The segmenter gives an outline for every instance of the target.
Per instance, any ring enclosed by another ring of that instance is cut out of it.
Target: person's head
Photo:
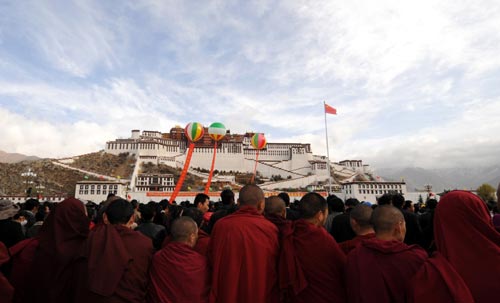
[[[353,209],[350,213],[350,224],[354,232],[358,235],[364,235],[373,232],[373,227],[371,223],[371,218],[373,211],[372,207],[365,204],[360,204],[353,208]]]
[[[397,208],[400,209],[402,209],[405,203],[405,201],[404,196],[398,193],[392,195],[392,205]]]
[[[430,210],[434,210],[437,206],[438,203],[436,199],[429,199],[426,203],[426,208]]]
[[[284,201],[278,196],[272,196],[268,198],[267,198],[265,202],[265,207],[264,211],[265,215],[274,215],[281,216],[286,219],[286,206]]]
[[[231,206],[235,204],[234,193],[231,189],[224,189],[220,194],[221,201],[223,205],[226,205]]]
[[[208,195],[202,193],[198,193],[200,194],[197,194],[194,200],[194,206],[204,213],[206,213],[209,209],[209,207],[210,199]]]
[[[37,212],[40,205],[40,203],[37,199],[31,198],[25,202],[24,209],[28,211],[30,211],[34,213]]]
[[[376,233],[376,237],[383,240],[392,240],[403,241],[405,237],[406,231],[406,226],[403,214],[400,210],[391,205],[379,205],[373,212],[370,220]]]
[[[335,195],[329,195],[327,198],[328,207],[329,209],[329,213],[341,213],[345,211],[345,206],[342,200],[343,199],[341,199]]]
[[[22,211],[18,213],[13,217],[13,220],[19,223],[23,226],[25,226],[27,224],[27,220],[26,217],[23,212],[25,211]]]
[[[283,192],[279,193],[278,195],[284,202],[287,208],[288,206],[289,208],[290,202],[290,198],[288,194],[289,193]]]
[[[130,202],[126,200],[122,199],[118,199],[111,202],[107,207],[103,216],[104,223],[108,224],[117,225],[124,225],[130,227],[134,221],[134,210]]]
[[[161,208],[161,209],[166,211],[168,208],[170,204],[168,200],[166,199],[164,199],[160,201],[159,204]]]
[[[386,193],[381,196],[377,198],[377,204],[380,205],[392,205],[392,194],[388,193]]]
[[[183,211],[182,215],[184,218],[184,216],[192,218],[194,220],[198,227],[200,227],[203,221],[203,212],[197,208],[191,207],[192,208],[188,208]]]
[[[311,192],[313,193],[308,193],[302,197],[300,201],[299,210],[302,218],[318,226],[322,226],[325,224],[328,214],[328,206],[326,200],[322,196],[317,193]]]
[[[356,206],[360,203],[358,199],[354,198],[350,198],[346,200],[345,205],[347,209],[354,208]]]
[[[139,206],[139,210],[141,217],[142,222],[148,223],[146,222],[151,222],[156,213],[156,209],[154,205],[150,204],[142,204]]]
[[[46,211],[40,210],[35,214],[35,221],[38,222],[42,222],[44,221],[47,214],[47,213],[44,212]]]
[[[16,205],[11,201],[6,199],[2,199],[1,201],[0,199],[0,220],[4,220],[9,219],[15,216],[19,211],[19,207]]]
[[[239,206],[251,206],[256,208],[261,214],[264,210],[265,206],[265,197],[263,191],[258,186],[251,184],[253,185],[246,185],[240,190],[238,202]]]
[[[410,212],[415,212],[415,210],[413,202],[410,200],[406,200],[404,204],[403,209]]]
[[[184,216],[177,219],[172,223],[171,230],[172,242],[180,242],[185,243],[192,247],[195,247],[198,237],[198,228],[195,222],[192,218],[187,216]]]
[[[131,204],[134,209],[134,210],[138,210],[139,206],[139,202],[135,199],[134,199],[130,201]]]

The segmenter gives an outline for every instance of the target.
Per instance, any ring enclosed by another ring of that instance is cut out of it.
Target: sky
[[[337,109],[338,115],[327,115],[330,160],[360,159],[375,167],[415,167],[432,168],[500,165],[500,0],[420,0],[278,1],[274,0],[210,1],[172,1],[136,0],[84,1],[0,0],[0,150],[44,157],[64,157],[102,150],[106,141],[130,137],[130,129],[169,131],[171,127],[197,121],[208,127],[213,122],[223,122],[232,133],[263,132],[269,142],[293,142],[310,143],[314,154],[326,155],[324,102]]]

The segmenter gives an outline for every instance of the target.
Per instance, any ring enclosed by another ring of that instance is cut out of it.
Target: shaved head
[[[317,193],[312,192],[303,196],[300,201],[299,210],[301,214],[302,218],[307,219],[313,218],[318,212],[328,210],[328,205],[326,199]]]
[[[382,233],[391,233],[394,229],[397,224],[402,221],[404,222],[404,216],[400,210],[390,205],[381,205],[376,208],[373,212],[371,218],[371,222],[373,226],[375,231],[377,234]]]
[[[283,200],[283,199],[278,196],[272,196],[267,199],[266,199],[264,211],[266,215],[282,215],[282,213],[286,210],[286,206],[284,201]]]
[[[362,204],[358,204],[358,205],[354,207],[352,211],[350,213],[350,217],[357,222],[359,226],[364,227],[371,226],[371,218],[373,211],[373,210],[370,206]]]
[[[239,197],[239,202],[240,206],[253,206],[257,207],[260,202],[264,201],[265,198],[262,189],[255,185],[246,185],[240,190]]]
[[[196,222],[190,217],[185,216],[177,219],[173,222],[171,229],[172,241],[179,242],[184,242],[188,241],[190,236],[193,234],[197,234],[198,230]]]

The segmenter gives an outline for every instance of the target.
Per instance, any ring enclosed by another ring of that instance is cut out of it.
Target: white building
[[[175,187],[174,178],[172,174],[138,174],[136,181],[135,190],[141,192],[157,191],[162,192],[170,192],[174,191]]]
[[[361,201],[367,201],[373,203],[377,203],[377,197],[379,197],[386,193],[399,193],[403,195],[403,196],[407,195],[406,182],[397,182],[375,181],[353,181],[351,182],[347,182],[342,184],[341,192],[342,194],[341,198],[345,200],[351,198],[355,198]]]
[[[155,131],[143,131],[141,135],[139,130],[133,130],[130,139],[118,139],[106,142],[105,152],[117,155],[121,153],[128,153],[136,155],[139,161],[165,165],[181,168],[185,160],[188,143],[182,127],[171,128],[170,133],[162,133]],[[274,175],[279,175],[285,178],[299,178],[311,175],[317,176],[317,181],[324,181],[328,176],[326,164],[326,160],[313,157],[310,144],[298,143],[268,143],[266,147],[259,151],[257,170],[262,176],[270,178]],[[218,144],[215,168],[220,171],[247,172],[253,172],[258,151],[249,143],[253,133],[248,133],[241,135],[228,133]],[[213,140],[209,136],[206,128],[205,135],[195,145],[190,164],[190,168],[210,169],[214,146]]]
[[[114,194],[121,197],[126,197],[127,185],[121,182],[117,181],[79,181],[76,185],[75,194],[75,198],[82,200],[98,203],[107,199],[108,194]]]
[[[65,199],[67,198],[63,193],[62,195],[46,196],[30,197],[37,199],[42,203],[46,201],[51,202],[61,202]],[[10,200],[14,203],[23,203],[30,198],[23,195],[2,195],[4,196],[0,196],[0,199]]]

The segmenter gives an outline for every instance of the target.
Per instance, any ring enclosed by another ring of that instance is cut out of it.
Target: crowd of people
[[[0,200],[0,302],[10,303],[39,302],[194,302],[246,302],[250,303],[279,302],[413,302],[445,302],[478,303],[497,302],[497,286],[500,280],[500,218],[497,207],[490,206],[473,193],[465,191],[451,191],[439,200],[429,199],[417,209],[399,193],[383,194],[374,205],[354,199],[343,200],[333,194],[325,198],[317,193],[307,193],[298,201],[291,202],[286,192],[267,198],[257,185],[248,185],[241,188],[237,202],[232,190],[222,190],[219,203],[212,203],[206,194],[198,194],[193,202],[171,203],[166,200],[144,204],[110,195],[107,200],[99,205],[70,198],[56,204],[42,203],[35,199],[29,199],[20,207],[7,200]]]

